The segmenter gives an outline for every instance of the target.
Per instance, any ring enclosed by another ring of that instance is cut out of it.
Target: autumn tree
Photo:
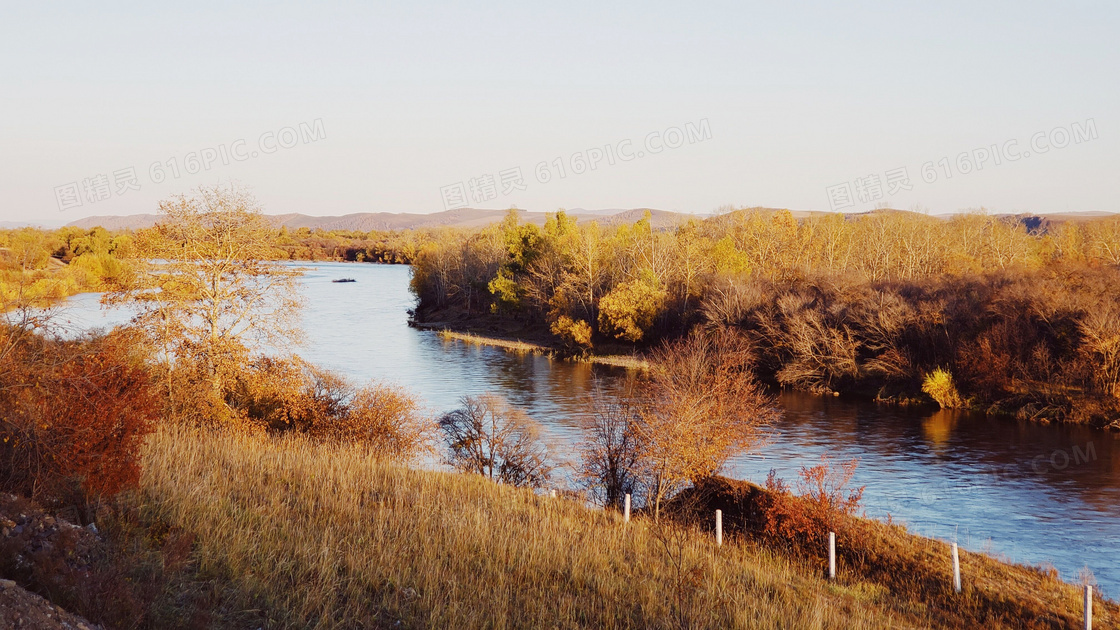
[[[564,273],[563,284],[559,292],[563,293],[569,310],[574,315],[580,315],[588,322],[595,322],[597,317],[598,300],[601,295],[604,276],[605,258],[603,230],[597,222],[592,221],[570,231],[564,244],[568,262]]]
[[[637,342],[643,339],[654,324],[657,318],[665,308],[668,296],[667,291],[660,285],[652,272],[646,272],[634,280],[619,284],[599,301],[599,322],[601,330],[617,338],[632,342]]]
[[[1120,299],[1111,296],[1101,299],[1094,309],[1087,313],[1078,326],[1083,338],[1083,351],[1090,356],[1095,367],[1094,374],[1096,383],[1104,393],[1120,400]]]
[[[179,371],[190,371],[207,392],[215,414],[224,411],[220,403],[222,388],[245,363],[251,349],[266,347],[285,349],[299,338],[297,319],[301,300],[295,286],[299,271],[273,261],[272,228],[253,197],[237,187],[201,187],[191,196],[180,195],[160,203],[161,218],[156,226],[137,235],[135,271],[122,288],[107,295],[106,303],[128,305],[138,311],[133,322],[147,333]]]
[[[1080,229],[1090,256],[1107,264],[1120,266],[1120,216],[1111,216],[1084,224]]]
[[[644,388],[643,404],[636,430],[641,446],[642,456],[652,478],[650,493],[656,516],[660,513],[661,502],[689,483],[717,474],[728,459],[755,446],[761,439],[763,429],[779,415],[773,401],[753,375],[753,357],[749,343],[743,336],[728,330],[711,335],[696,334],[658,349],[651,356],[652,369]]]
[[[521,309],[531,288],[528,279],[536,262],[540,249],[542,234],[537,225],[520,223],[517,209],[511,209],[499,227],[506,251],[505,259],[498,268],[494,278],[488,283],[488,289],[495,298],[493,307],[496,312],[509,312]]]

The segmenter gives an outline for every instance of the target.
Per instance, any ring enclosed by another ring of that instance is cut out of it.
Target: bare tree
[[[1089,356],[1096,367],[1095,372],[1096,381],[1105,394],[1120,398],[1120,301],[1113,299],[1103,298],[1083,317],[1078,327],[1083,339],[1083,353]]]
[[[549,450],[540,439],[540,426],[521,411],[511,406],[499,396],[485,394],[477,397],[463,397],[461,408],[440,417],[439,425],[445,436],[449,450],[448,462],[460,471],[477,473],[500,483],[518,486],[541,487],[548,481],[551,470]]]
[[[598,385],[590,397],[590,413],[584,423],[585,436],[580,444],[581,460],[579,474],[583,482],[606,506],[621,508],[626,494],[635,494],[643,480],[643,464],[639,424],[641,420],[640,408],[632,393],[633,383],[628,383],[623,393],[618,395],[607,394]]]
[[[671,571],[671,610],[677,627],[683,630],[693,627],[694,617],[697,607],[697,595],[709,586],[710,576],[701,563],[697,562],[700,551],[698,542],[702,537],[696,527],[690,524],[691,518],[695,518],[694,507],[683,507],[678,519],[655,522],[649,530],[657,544],[656,549],[660,551]]]

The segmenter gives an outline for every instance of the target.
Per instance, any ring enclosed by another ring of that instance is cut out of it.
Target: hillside
[[[1001,563],[981,554],[963,553],[965,591],[956,597],[949,586],[947,544],[907,535],[901,528],[866,521],[873,549],[862,564],[853,559],[848,537],[841,540],[842,562],[837,581],[824,580],[819,562],[760,544],[736,527],[735,499],[721,499],[729,528],[724,546],[716,547],[706,518],[696,527],[657,525],[641,514],[628,524],[617,513],[588,508],[583,502],[495,484],[479,476],[417,470],[377,461],[359,446],[318,444],[301,438],[270,439],[163,428],[146,444],[140,502],[168,526],[192,534],[192,565],[222,576],[219,599],[224,610],[254,610],[259,619],[288,627],[553,627],[840,628],[1071,627],[1080,613],[1079,590],[1048,573]],[[1099,599],[1097,620],[1104,628],[1117,618],[1115,603]],[[212,619],[211,627],[226,627],[226,619]]]

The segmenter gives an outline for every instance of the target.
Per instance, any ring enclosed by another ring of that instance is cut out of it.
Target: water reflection
[[[990,549],[1022,562],[1052,562],[1067,580],[1087,563],[1109,596],[1120,593],[1120,565],[1114,546],[1120,536],[1120,436],[1086,428],[1046,425],[959,412],[909,410],[847,400],[782,393],[779,398],[786,413],[762,447],[729,463],[731,475],[761,482],[771,468],[792,482],[801,466],[815,465],[823,453],[835,460],[860,459],[854,482],[864,486],[867,515],[900,519],[917,533],[958,540],[970,549]],[[579,434],[579,422],[597,378],[611,389],[626,375],[623,369],[560,361],[442,339],[438,334],[409,328],[405,322],[413,300],[407,289],[409,270],[402,266],[319,264],[310,266],[301,284],[309,301],[303,317],[308,343],[298,351],[306,358],[359,380],[382,379],[398,382],[416,392],[434,413],[451,410],[462,396],[490,392],[501,394],[544,424],[559,453],[570,456]],[[96,295],[72,297],[65,317],[80,328],[126,321],[127,313],[98,311]],[[330,283],[343,276],[357,279],[356,283]]]
[[[947,446],[957,419],[959,412],[948,409],[941,409],[922,421],[923,432],[931,447],[935,452]]]

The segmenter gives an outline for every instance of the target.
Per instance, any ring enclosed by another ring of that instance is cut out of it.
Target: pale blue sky
[[[240,4],[195,2],[118,4],[3,3],[0,22],[0,220],[65,221],[89,215],[153,212],[158,200],[204,183],[237,180],[253,189],[269,213],[432,212],[448,207],[440,188],[520,166],[525,190],[480,189],[478,207],[534,209],[651,207],[704,213],[724,204],[830,209],[829,187],[848,183],[855,211],[883,203],[906,209],[918,204],[939,213],[983,205],[995,211],[1120,211],[1120,7],[1119,3],[851,3],[842,7],[819,4],[506,3]],[[642,151],[646,135],[707,120],[711,138],[653,154]],[[325,137],[252,157],[262,134],[321,120]],[[572,174],[573,154],[629,139],[638,158]],[[963,174],[957,155],[1011,140],[1013,153],[1032,155]],[[190,153],[229,145],[242,138],[245,161],[219,158],[198,174],[185,172]],[[1064,133],[1091,120],[1097,138],[1059,148]],[[117,194],[113,171],[133,166],[139,188]],[[886,190],[886,172],[906,167],[912,189]],[[62,193],[56,188],[77,183],[83,205],[59,210]],[[873,184],[859,201],[856,180],[874,174],[884,185],[877,199]],[[84,191],[106,174],[110,195]],[[1039,131],[1048,152],[1030,151],[1030,138]],[[553,177],[542,184],[533,171],[543,161]],[[163,182],[153,182],[152,163],[167,173]],[[569,172],[558,178],[557,157]]]

